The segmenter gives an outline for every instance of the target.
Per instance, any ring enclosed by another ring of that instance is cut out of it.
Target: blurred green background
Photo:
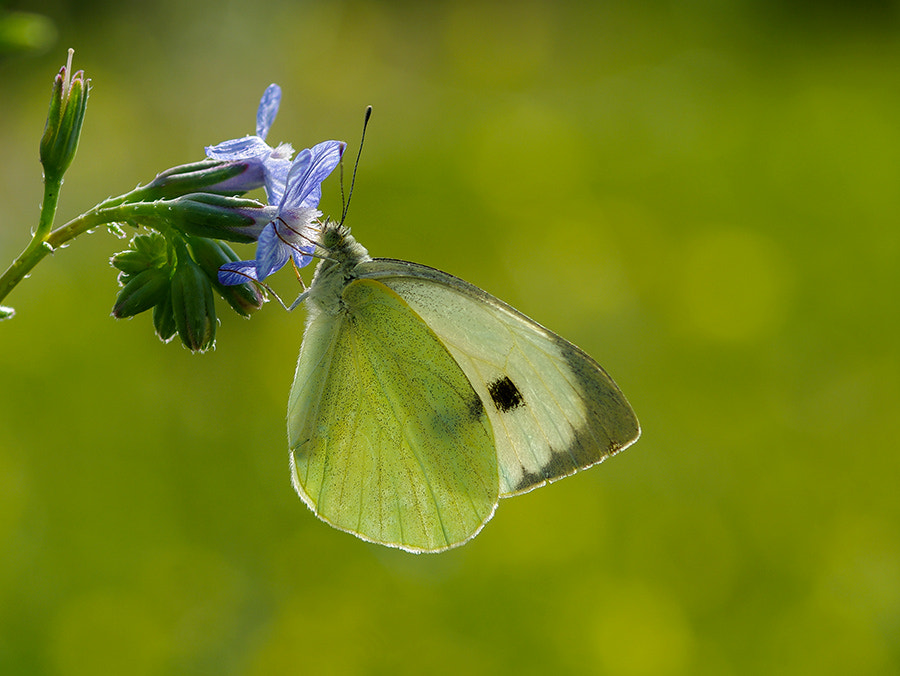
[[[290,487],[284,418],[304,317],[270,304],[249,322],[221,308],[217,350],[201,356],[154,338],[149,316],[116,322],[109,315],[118,286],[107,258],[125,244],[102,230],[45,260],[6,300],[19,314],[0,326],[0,674],[606,674],[613,676],[697,674],[892,674],[900,671],[900,562],[898,310],[900,247],[900,10],[896,2],[287,2],[47,2],[6,3],[50,19],[0,60],[0,267],[25,247],[42,195],[37,152],[52,80],[71,45],[94,85],[81,145],[62,192],[59,224],[169,167],[202,158],[202,146],[253,132],[258,97],[271,81],[284,88],[282,109],[268,140],[301,148],[331,137],[348,140],[355,155],[365,105],[375,107],[348,222],[371,254],[408,259],[445,269],[492,292],[583,347],[611,372],[637,411],[645,432],[638,444],[600,467],[502,504],[493,521],[469,545],[439,556],[415,556],[363,543],[316,520]],[[325,183],[325,213],[340,212],[338,182]],[[298,288],[287,272],[275,284],[289,298]]]

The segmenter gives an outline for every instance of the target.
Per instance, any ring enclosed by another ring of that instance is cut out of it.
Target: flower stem
[[[112,223],[135,222],[139,216],[153,212],[157,203],[165,198],[165,189],[153,183],[147,186],[140,186],[125,194],[106,200],[55,230],[51,230],[54,220],[62,181],[45,175],[45,187],[39,224],[29,244],[0,277],[0,302],[4,299],[31,271],[45,256],[79,235],[97,226]],[[11,308],[0,307],[0,320],[11,317],[13,312]],[[204,169],[217,168],[218,163],[195,163]],[[165,223],[155,223],[154,228],[164,227]],[[176,191],[170,196],[177,197],[183,193]],[[187,165],[190,169],[195,165]]]
[[[115,220],[113,210],[108,209],[109,201],[100,204],[56,230],[51,230],[56,210],[61,182],[46,180],[45,185],[44,197],[39,225],[27,247],[13,262],[0,278],[0,300],[4,299],[16,285],[24,279],[28,274],[47,254],[51,253],[65,243],[92,228]]]

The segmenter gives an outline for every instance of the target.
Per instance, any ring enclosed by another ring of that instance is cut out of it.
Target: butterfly
[[[303,501],[322,521],[365,540],[413,552],[439,552],[468,542],[491,520],[500,498],[521,494],[593,465],[634,443],[641,433],[638,421],[626,398],[603,368],[577,347],[477,287],[444,272],[411,262],[371,257],[344,225],[326,220],[319,244],[320,261],[308,290],[300,297],[307,303],[308,317],[288,405],[288,432],[293,486]]]

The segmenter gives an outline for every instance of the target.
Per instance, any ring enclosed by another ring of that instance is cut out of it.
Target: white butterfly
[[[411,262],[372,258],[342,224],[325,224],[319,254],[323,256],[307,294],[308,318],[288,407],[288,431],[293,485],[302,499],[321,520],[366,540],[415,552],[439,552],[472,539],[492,516],[500,498],[520,494],[593,465],[629,446],[641,435],[635,413],[609,375],[583,351],[491,295],[449,274]]]

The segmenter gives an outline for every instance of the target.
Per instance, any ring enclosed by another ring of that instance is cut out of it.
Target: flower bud
[[[254,200],[203,193],[194,193],[171,201],[171,224],[186,234],[239,242],[252,242],[257,240],[262,230],[274,217],[278,208],[265,206]]]
[[[211,283],[199,265],[192,260],[183,244],[177,252],[177,262],[171,284],[172,309],[177,330],[184,345],[193,351],[204,351],[213,346],[216,332],[216,316]]]
[[[125,283],[118,295],[112,312],[113,316],[119,319],[136,315],[149,309],[161,301],[169,293],[169,278],[166,270],[158,268],[148,268],[134,275],[125,275],[120,281]]]
[[[116,254],[109,260],[112,265],[126,275],[134,275],[153,267],[153,262],[142,253],[134,250],[126,250]]]
[[[218,269],[226,263],[239,261],[239,257],[225,242],[195,237],[188,239],[195,259],[212,283],[213,287],[229,304],[239,314],[247,318],[262,306],[264,297],[260,290],[252,283],[240,284],[232,286],[225,286],[218,282]]]
[[[132,239],[129,249],[116,254],[109,260],[112,265],[126,275],[133,275],[153,267],[165,267],[167,263],[167,245],[164,237],[156,233],[145,235],[137,235]]]
[[[84,119],[90,86],[90,80],[85,80],[83,70],[71,75],[71,62],[73,50],[69,50],[69,55],[67,63],[56,76],[52,87],[51,100],[44,132],[40,144],[40,156],[46,180],[59,182],[74,158],[77,148]]]
[[[241,242],[255,242],[266,224],[277,215],[277,208],[265,206],[254,200],[203,193],[193,193],[175,199],[125,204],[116,208],[121,220],[136,225],[143,225],[164,232],[171,227],[189,235]]]
[[[173,311],[172,298],[171,289],[161,301],[154,306],[152,315],[153,319],[154,328],[158,336],[163,342],[167,343],[174,337],[177,332],[177,328]]]
[[[236,161],[224,162],[216,160],[205,160],[175,167],[160,173],[149,184],[133,192],[131,201],[139,200],[150,201],[161,199],[170,199],[193,193],[203,192],[230,195],[240,194],[264,186],[264,169],[257,163],[249,161]]]

